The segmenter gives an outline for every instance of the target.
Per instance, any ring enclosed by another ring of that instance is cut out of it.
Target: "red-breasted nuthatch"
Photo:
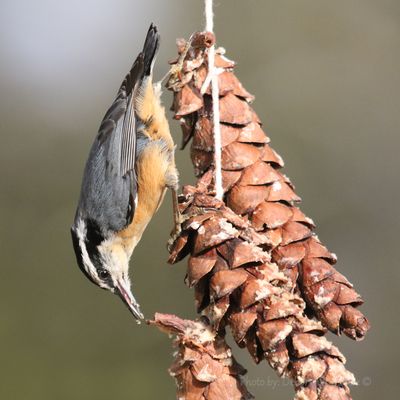
[[[128,271],[130,258],[146,227],[162,202],[166,189],[172,189],[174,203],[175,223],[179,222],[176,195],[178,184],[178,176],[174,159],[174,145],[170,132],[164,109],[160,103],[160,89],[154,86],[152,80],[152,71],[159,44],[159,35],[153,23],[149,28],[142,52],[138,55],[130,71],[125,78],[112,105],[106,113],[92,147],[85,167],[80,197],[73,226],[71,230],[73,243],[78,265],[88,279],[100,287],[119,295],[137,320],[143,318],[139,305],[132,294]]]

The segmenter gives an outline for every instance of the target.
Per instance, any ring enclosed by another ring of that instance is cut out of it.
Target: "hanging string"
[[[216,197],[222,201],[223,195],[221,160],[221,138],[220,121],[219,98],[218,73],[215,67],[215,44],[209,48],[208,57],[208,77],[211,81],[212,102],[213,122],[214,150],[215,178],[214,176]],[[205,11],[206,23],[205,30],[213,33],[213,0],[205,0]]]

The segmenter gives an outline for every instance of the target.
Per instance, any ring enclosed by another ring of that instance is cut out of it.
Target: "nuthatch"
[[[176,195],[178,184],[178,176],[174,159],[174,145],[170,132],[164,109],[160,102],[160,90],[152,82],[152,71],[159,44],[159,35],[153,23],[149,28],[142,52],[138,55],[130,71],[125,78],[113,103],[106,113],[92,147],[85,167],[80,197],[73,226],[71,230],[73,243],[78,265],[88,279],[100,287],[119,295],[137,320],[144,318],[139,305],[132,294],[130,280],[128,273],[130,258],[147,225],[161,204],[167,188],[172,188],[176,227],[179,222],[179,214]]]

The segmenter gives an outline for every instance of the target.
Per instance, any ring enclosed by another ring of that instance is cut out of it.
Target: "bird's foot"
[[[182,232],[182,224],[194,215],[188,214],[184,214],[178,213],[175,217],[175,224],[173,229],[170,234],[170,237],[167,243],[167,248],[169,252],[171,252],[174,244],[181,234]]]

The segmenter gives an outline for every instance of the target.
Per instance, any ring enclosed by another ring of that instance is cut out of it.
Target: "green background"
[[[167,71],[167,60],[175,57],[175,37],[185,37],[204,26],[202,1],[73,0],[64,2],[45,0],[0,0],[0,200],[1,204],[0,243],[0,399],[173,399],[175,387],[166,370],[172,360],[170,340],[155,329],[136,325],[118,298],[91,285],[76,267],[69,232],[77,201],[83,166],[91,143],[103,115],[142,44],[149,22],[157,23],[163,39],[155,76],[159,78]],[[399,223],[399,196],[400,4],[398,0],[218,0],[215,8],[218,43],[227,49],[227,55],[238,62],[237,74],[248,90],[256,95],[255,107],[276,150],[286,159],[285,172],[291,177],[303,199],[303,210],[317,222],[319,238],[339,257],[338,267],[354,284],[366,300],[363,310],[374,325],[365,342],[355,343],[346,338],[335,340],[348,357],[348,366],[358,377],[360,385],[352,390],[355,399],[397,398],[398,373],[399,283],[398,253]],[[167,265],[166,239],[173,223],[169,195],[138,246],[132,261],[134,290],[148,318],[156,311],[176,313],[184,317],[194,317],[193,294],[183,283],[185,262],[173,267]],[[265,363],[255,367],[245,352],[234,347],[235,355],[250,370],[246,378],[256,398],[291,399],[293,390],[287,382],[281,382]],[[182,183],[194,182],[187,151],[176,154]],[[176,141],[180,143],[180,130],[175,121],[171,126]],[[172,95],[164,93],[164,102],[169,106]]]

